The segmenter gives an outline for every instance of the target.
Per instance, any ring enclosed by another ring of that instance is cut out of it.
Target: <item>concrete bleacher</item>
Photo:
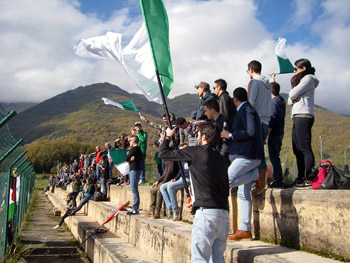
[[[327,191],[280,189],[268,189],[260,197],[253,194],[254,208],[252,221],[254,228],[253,233],[257,237],[290,245],[298,244],[313,250],[336,254],[346,258],[350,258],[349,251],[350,244],[346,237],[349,237],[349,203],[350,191]],[[114,220],[105,225],[110,231],[106,233],[92,236],[83,247],[93,262],[190,262],[191,233],[192,227],[191,223],[179,222],[163,219],[155,220],[146,216],[150,203],[149,186],[140,186],[141,210],[140,215],[129,216],[124,212],[120,212],[118,221]],[[228,241],[224,262],[336,262],[336,261],[316,255],[255,240],[238,242]],[[88,205],[75,216],[68,217],[65,221],[73,234],[80,242],[90,233],[106,220],[119,206],[129,200],[132,202],[132,195],[128,186],[119,186],[111,185],[109,194],[110,202],[101,202],[89,201]],[[234,190],[230,197],[230,219],[231,231],[235,231],[237,227],[239,204]],[[65,196],[70,190],[55,189],[55,194],[48,193],[51,202],[63,212]],[[182,215],[183,220],[191,222],[194,218],[184,208]],[[186,207],[185,199],[180,191],[177,198],[182,207]]]

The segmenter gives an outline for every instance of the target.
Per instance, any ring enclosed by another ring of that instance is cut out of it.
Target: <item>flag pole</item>
[[[169,113],[164,94],[161,81],[158,70],[155,70],[159,87],[162,100],[169,128],[172,129],[172,125],[170,119]],[[184,170],[182,165],[180,161],[179,160],[178,164],[181,174],[182,179],[185,189],[188,204],[191,204],[191,196],[189,191],[187,182],[185,176]],[[172,139],[174,147],[177,151],[178,148],[178,144],[177,146],[174,136],[173,135]]]

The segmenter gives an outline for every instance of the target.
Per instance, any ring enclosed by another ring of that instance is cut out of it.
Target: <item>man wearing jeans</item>
[[[129,172],[130,184],[131,191],[133,195],[134,202],[132,207],[132,211],[127,212],[127,214],[132,215],[138,214],[139,212],[139,204],[140,204],[138,188],[138,183],[140,178],[141,172],[142,152],[139,146],[138,145],[138,139],[139,138],[134,135],[133,135],[129,137],[130,148],[131,147],[125,161],[129,162],[130,170]]]
[[[256,110],[252,107],[248,101],[246,89],[242,88],[236,88],[233,93],[233,99],[237,109],[237,114],[234,121],[231,132],[225,130],[220,134],[224,138],[232,140],[230,147],[229,154],[230,159],[232,162],[228,170],[230,188],[237,187],[238,185],[238,193],[241,203],[241,215],[239,228],[236,233],[235,233],[227,238],[230,240],[252,239],[251,228],[251,216],[252,210],[251,189],[253,182],[259,178],[259,174],[258,167],[264,157],[264,152],[262,139],[260,133],[260,119]]]
[[[192,162],[189,167],[192,193],[192,203],[189,207],[189,210],[195,213],[192,230],[191,251],[191,262],[210,262],[221,263],[225,262],[223,254],[226,248],[227,238],[229,229],[228,208],[228,202],[229,188],[227,170],[227,165],[224,159],[215,148],[220,139],[220,131],[213,123],[200,123],[196,134],[198,145],[177,150],[169,148],[170,137],[174,135],[175,129],[166,131],[167,136],[160,147],[159,157],[165,160]]]

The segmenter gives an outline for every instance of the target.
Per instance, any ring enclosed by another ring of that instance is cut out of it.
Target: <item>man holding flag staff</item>
[[[166,134],[167,135],[160,147],[159,153],[159,157],[165,160],[180,161],[184,161],[192,163],[189,165],[192,194],[192,202],[189,206],[190,211],[194,210],[195,216],[192,230],[191,253],[191,262],[225,262],[223,254],[226,248],[227,238],[229,230],[228,205],[229,187],[227,171],[227,165],[225,160],[215,148],[220,139],[220,131],[213,123],[200,123],[196,134],[198,145],[179,150],[171,149],[169,145],[171,138],[175,134],[175,129],[167,129]]]

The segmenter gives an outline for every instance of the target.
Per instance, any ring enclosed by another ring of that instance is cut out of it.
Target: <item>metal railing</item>
[[[28,205],[30,201],[32,192],[34,188],[35,174],[32,166],[24,156],[27,151],[23,151],[20,149],[20,145],[23,141],[22,139],[16,140],[12,135],[7,124],[16,114],[15,110],[7,114],[0,105],[0,262],[4,262],[6,254],[7,244],[11,245],[15,235],[19,230]]]

